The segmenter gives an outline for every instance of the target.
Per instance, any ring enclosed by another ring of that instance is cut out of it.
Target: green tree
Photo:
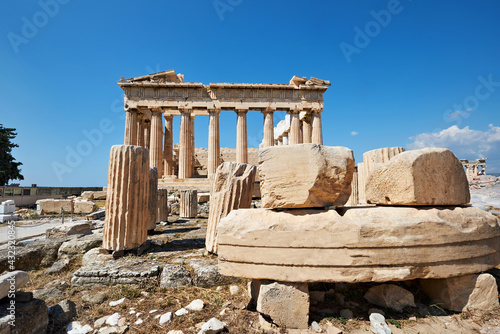
[[[23,180],[24,178],[19,167],[23,164],[19,162],[16,162],[14,158],[11,153],[12,149],[19,146],[10,141],[15,138],[17,134],[14,128],[4,128],[2,123],[0,126],[0,186],[6,185],[11,180]]]

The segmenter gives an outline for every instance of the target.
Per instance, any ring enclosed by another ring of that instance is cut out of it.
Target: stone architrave
[[[217,253],[217,227],[221,218],[225,217],[233,210],[244,208],[250,208],[257,169],[256,166],[246,164],[231,162],[225,162],[218,167],[211,186],[209,217],[207,226],[206,243],[207,250],[212,253]]]
[[[325,207],[334,205],[341,206],[348,200],[350,193],[348,193],[354,170],[354,159],[352,150],[344,147],[331,147],[314,144],[291,145],[277,146],[264,148],[259,150],[259,174],[261,182],[260,186],[262,197],[262,208],[306,208]],[[335,201],[342,194],[341,201]]]
[[[163,188],[162,189],[158,189],[158,198],[157,205],[158,203],[157,217],[157,221],[160,222],[167,222],[168,220],[168,215],[169,211],[168,204],[168,190]]]
[[[180,201],[179,216],[182,218],[192,218],[196,217],[197,213],[197,207],[198,203],[197,198],[197,190],[180,190]]]
[[[444,278],[481,272],[497,266],[500,261],[500,219],[478,208],[472,207],[442,207],[438,208],[390,207],[355,207],[336,210],[292,210],[242,209],[233,211],[218,223],[218,248],[219,270],[222,275],[229,276],[292,282],[380,282],[409,280],[419,278]]]
[[[309,292],[307,283],[274,282],[266,281],[260,282],[259,293],[257,299],[257,311],[268,317],[281,328],[294,329],[305,329],[308,327],[309,313]]]
[[[138,146],[124,145],[116,145],[111,148],[110,156],[108,184],[107,192],[106,213],[103,236],[103,248],[115,251],[132,249],[141,245],[146,241],[147,236],[149,182],[149,153],[148,149]]]
[[[158,221],[157,217],[158,209],[158,175],[156,167],[151,167],[149,173],[149,193],[148,210],[149,214],[148,223],[148,231],[154,230]]]
[[[425,148],[401,153],[394,157],[388,162],[379,166],[372,171],[368,179],[366,187],[366,198],[368,203],[383,205],[458,205],[467,204],[470,199],[469,187],[462,164],[450,150],[442,148]]]

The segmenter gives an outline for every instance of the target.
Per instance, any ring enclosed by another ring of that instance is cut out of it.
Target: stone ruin
[[[12,221],[16,221],[20,218],[14,213],[15,211],[15,202],[12,200],[8,200],[3,202],[0,204],[0,223],[8,222]]]
[[[365,191],[368,206],[343,207],[347,201],[354,170],[352,151],[343,147],[327,147],[315,144],[270,147],[260,150],[259,172],[262,184],[262,209],[236,209],[220,220],[217,229],[219,268],[221,275],[252,278],[251,293],[263,324],[267,319],[285,328],[307,328],[309,309],[308,282],[382,282],[421,279],[423,288],[430,298],[438,301],[450,309],[461,311],[469,307],[478,285],[489,283],[496,293],[496,281],[487,274],[476,275],[500,264],[500,226],[498,218],[489,213],[467,205],[470,198],[467,181],[460,162],[450,150],[433,148],[402,152],[398,149],[382,150],[368,154],[385,157],[384,161],[364,160],[371,170],[367,176]],[[451,292],[444,296],[441,292],[453,290],[458,282],[468,282],[460,293],[466,297],[454,302]],[[491,299],[498,305],[498,292]],[[436,173],[429,173],[429,166],[433,167]]]

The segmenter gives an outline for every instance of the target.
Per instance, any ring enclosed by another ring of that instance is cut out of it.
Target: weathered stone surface
[[[17,271],[8,272],[0,276],[0,299],[4,298],[8,295],[12,285],[14,291],[19,289],[28,283],[29,279],[29,274],[24,271],[16,270]]]
[[[163,269],[161,276],[160,283],[160,287],[171,287],[188,286],[192,286],[192,281],[191,276],[188,270],[184,266],[180,265],[166,265]]]
[[[259,150],[259,173],[261,181],[262,208],[310,208],[325,207],[333,205],[341,206],[345,204],[349,196],[345,196],[346,192],[345,188],[349,188],[352,180],[354,168],[354,160],[352,151],[344,147],[331,147],[314,144],[300,144],[269,147]],[[343,201],[336,202],[337,198],[344,192]]]
[[[90,221],[100,219],[105,217],[105,210],[101,210],[94,212],[86,216],[86,219]]]
[[[397,311],[401,312],[405,306],[416,307],[413,294],[405,289],[393,284],[384,284],[376,286],[372,287],[365,293],[364,297],[367,301],[371,303],[379,306],[391,308]]]
[[[239,279],[234,277],[230,277],[222,275],[219,271],[217,259],[191,259],[186,261],[192,267],[192,281],[194,286],[202,287],[207,288],[215,286],[225,285],[237,282]]]
[[[87,200],[104,200],[106,199],[107,191],[105,190],[101,191],[84,191],[81,195],[81,197]]]
[[[212,182],[209,217],[207,225],[206,244],[207,250],[212,253],[217,253],[217,226],[221,218],[225,217],[233,210],[241,208],[251,208],[252,196],[257,168],[253,165],[231,162],[226,162],[218,166]]]
[[[394,157],[388,162],[374,169],[368,179],[366,186],[366,198],[368,203],[386,205],[459,205],[468,203],[470,199],[469,187],[462,164],[450,150],[441,148],[426,148],[424,149],[403,152]]]
[[[47,304],[42,300],[38,299],[34,299],[28,302],[16,302],[15,307],[15,327],[11,327],[9,323],[12,319],[8,309],[10,300],[6,299],[0,303],[0,333],[11,333],[34,334],[46,333],[49,321],[48,319]],[[13,331],[12,328],[16,328]]]
[[[384,147],[386,148],[381,148],[368,151],[363,154],[363,164],[362,166],[364,170],[364,174],[368,178],[371,172],[377,168],[381,165],[386,163],[395,156],[405,151],[404,147]],[[362,185],[365,186],[366,184]]]
[[[89,250],[96,247],[100,246],[102,243],[102,236],[98,234],[93,234],[77,239],[75,239],[64,242],[60,247],[58,251],[58,258],[72,258],[80,254],[84,254]]]
[[[196,217],[197,213],[197,190],[180,190],[180,201],[179,216],[182,218],[192,218]]]
[[[82,266],[85,266],[93,262],[98,261],[104,261],[113,260],[113,255],[109,253],[109,251],[102,248],[95,248],[88,250],[84,255],[82,259]]]
[[[231,213],[219,223],[219,270],[222,275],[260,279],[269,279],[293,282],[365,282],[369,281],[384,282],[394,280],[409,280],[417,278],[443,278],[479,272],[495,267],[500,261],[500,219],[475,207],[422,208],[396,207],[354,207],[335,210],[295,210],[277,211],[262,209],[240,209]]]
[[[157,202],[158,206],[157,215],[157,221],[160,222],[167,222],[168,220],[168,215],[169,211],[168,204],[168,191],[169,190],[161,188],[163,189],[158,189],[158,198]]]
[[[51,228],[46,230],[46,239],[53,238],[60,238],[66,236],[79,234],[84,235],[91,234],[91,224],[85,221],[80,221],[76,222],[71,222],[65,223],[59,226]]]
[[[106,212],[103,242],[103,248],[115,251],[126,250],[136,248],[145,242],[147,238],[148,220],[149,174],[150,174],[149,163],[149,150],[143,147],[127,145],[116,145],[111,148],[110,156],[108,184],[108,192],[106,206]]]
[[[153,230],[156,228],[158,209],[158,170],[154,167],[150,168],[149,177],[149,186],[148,209],[149,215],[148,222],[148,230]]]
[[[497,285],[494,277],[489,274],[481,274],[479,275],[468,275],[443,279],[435,279],[421,280],[422,290],[431,298],[433,302],[438,303],[442,307],[449,310],[459,312],[477,309],[482,310],[490,310],[499,306]]]
[[[88,214],[94,212],[98,207],[94,202],[87,200],[75,200],[73,204],[74,206],[74,211],[75,213]]]
[[[65,269],[69,264],[70,263],[70,259],[66,258],[62,258],[53,263],[51,267],[44,272],[46,275],[58,273]]]
[[[70,239],[68,236],[63,238],[39,240],[25,245],[19,242],[16,246],[16,258],[15,267],[19,270],[34,270],[43,267],[48,267],[52,265],[57,258],[58,250],[62,243]],[[9,270],[8,255],[8,249],[0,250],[0,272],[7,270]]]
[[[48,308],[49,324],[50,329],[55,332],[55,331],[60,330],[66,327],[70,323],[71,319],[77,315],[76,304],[70,300],[65,299],[57,304]]]
[[[45,199],[36,201],[38,211],[40,211],[40,214],[59,214],[62,208],[66,212],[73,212],[73,201],[70,199]]]
[[[98,262],[91,263],[75,271],[71,280],[72,285],[79,285],[94,284],[98,283],[103,284],[111,283],[124,284],[137,284],[155,279],[160,275],[161,264],[156,262],[150,262],[146,260],[131,258],[122,258],[114,261]]]
[[[210,199],[210,193],[198,193],[198,202],[199,204],[202,203],[208,202]]]
[[[257,300],[257,311],[269,318],[280,327],[303,329],[308,328],[309,308],[309,302],[308,287],[307,283],[289,283],[264,281],[260,283],[259,294]]]

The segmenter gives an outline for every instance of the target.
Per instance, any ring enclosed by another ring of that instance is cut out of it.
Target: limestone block
[[[253,165],[231,162],[226,162],[218,166],[212,184],[210,205],[209,212],[209,217],[207,225],[206,244],[206,249],[212,253],[217,253],[217,226],[221,218],[225,217],[233,210],[241,208],[251,208],[252,196],[257,168]]]
[[[441,148],[425,148],[418,150],[408,151],[399,154],[386,163],[373,170],[368,179],[366,187],[366,198],[368,203],[386,205],[459,205],[468,203],[470,199],[469,187],[462,164],[450,150]]]
[[[106,200],[107,196],[107,192],[104,187],[103,190],[101,191],[95,191],[93,195],[93,199],[96,200]]]
[[[39,208],[40,214],[56,214],[60,213],[62,208],[66,212],[73,212],[73,201],[69,199],[46,199],[42,200],[38,200],[36,203]]]
[[[500,261],[500,219],[476,207],[443,207],[439,208],[423,207],[383,207],[354,207],[335,210],[290,210],[242,209],[234,211],[220,221],[218,229],[218,247],[219,270],[221,275],[292,282],[379,282],[409,280],[419,278],[443,278],[480,272],[497,266]]]
[[[377,286],[371,287],[364,296],[367,301],[371,303],[379,306],[391,308],[399,312],[400,312],[407,306],[416,307],[413,294],[405,289],[393,284],[383,284]]]
[[[138,247],[146,241],[147,236],[149,184],[149,153],[148,149],[142,147],[129,145],[116,145],[111,148],[110,156],[107,200],[105,209],[106,213],[103,235],[103,248],[114,251],[132,249]]]
[[[12,285],[14,291],[16,291],[28,283],[29,279],[29,274],[24,271],[16,270],[17,271],[8,272],[0,276],[0,299],[4,298],[4,297],[8,296],[10,290]]]
[[[345,196],[352,180],[354,168],[354,160],[352,151],[344,147],[331,147],[314,144],[301,144],[297,145],[290,145],[267,147],[259,151],[259,173],[261,180],[262,207],[267,208],[306,208],[325,207],[334,205],[343,206],[350,195]],[[336,202],[337,198],[344,192],[343,201]]]
[[[160,222],[167,222],[168,220],[169,207],[168,206],[168,190],[163,188],[162,189],[158,189],[158,195],[157,206],[158,204],[157,213],[157,221]]]
[[[397,155],[405,151],[404,147],[386,147],[377,149],[376,149],[363,153],[363,161],[364,175],[368,178],[371,172],[379,166],[387,162],[392,158]]]
[[[156,228],[158,209],[158,173],[156,167],[152,167],[154,168],[150,168],[149,177],[149,189],[148,210],[149,214],[148,225],[148,230],[153,230]]]
[[[481,274],[479,275],[469,275],[447,278],[448,279],[421,280],[421,286],[423,291],[431,298],[433,302],[438,303],[442,307],[449,310],[458,312],[469,311],[476,309],[481,310],[490,310],[499,306],[498,292],[495,278],[489,274]]]
[[[80,197],[84,198],[82,199],[90,200],[94,199],[94,192],[92,191],[85,191],[81,193]]]
[[[183,218],[192,218],[196,217],[197,213],[197,190],[180,190],[180,209],[179,216]]]
[[[86,235],[91,234],[91,224],[86,221],[79,221],[73,222],[65,223],[59,226],[54,227],[46,230],[46,239],[53,238],[59,238],[71,235],[79,234]]]
[[[95,203],[89,200],[75,200],[74,203],[74,212],[77,213],[88,214],[94,212],[98,207]]]
[[[260,284],[259,294],[257,300],[257,311],[264,315],[268,316],[275,323],[281,328],[294,329],[304,329],[308,328],[309,309],[309,300],[308,287],[307,283],[297,283],[275,282],[265,281]]]
[[[15,212],[15,202],[12,200],[7,200],[9,201],[5,201],[0,204],[0,214],[6,215],[7,214],[11,214]]]

